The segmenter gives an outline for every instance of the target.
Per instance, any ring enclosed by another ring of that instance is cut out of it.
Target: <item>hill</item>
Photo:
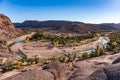
[[[109,27],[113,27],[117,29],[120,29],[120,23],[117,24],[113,23],[102,23],[104,24],[100,24],[100,26]]]

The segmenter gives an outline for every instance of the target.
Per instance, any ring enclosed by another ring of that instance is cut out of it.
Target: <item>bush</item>
[[[96,57],[96,55],[94,51],[92,51],[89,55],[90,58]]]
[[[82,55],[82,58],[85,59],[89,58],[89,54],[84,52]]]
[[[6,72],[14,69],[14,65],[13,65],[12,61],[6,61],[2,66],[2,72]]]

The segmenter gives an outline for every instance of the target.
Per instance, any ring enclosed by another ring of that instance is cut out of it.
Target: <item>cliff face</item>
[[[10,19],[6,16],[2,14],[0,14],[0,41],[3,40],[7,40],[12,38],[15,37],[15,36],[17,32],[15,28]]]
[[[0,28],[8,28],[15,29],[10,19],[6,16],[2,14],[0,14]]]

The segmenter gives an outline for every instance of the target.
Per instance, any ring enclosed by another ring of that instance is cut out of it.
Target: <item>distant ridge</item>
[[[37,21],[33,20],[35,21],[30,20],[26,20],[28,21],[24,21],[23,23],[14,23],[15,27],[18,28],[47,28],[55,30],[60,30],[62,32],[67,32],[72,33],[70,32],[75,33],[85,33],[89,31],[93,32],[106,31],[115,30],[119,28],[120,28],[120,25],[117,25],[117,26],[114,24],[92,24],[80,22],[72,21],[59,20],[55,20],[41,21]]]

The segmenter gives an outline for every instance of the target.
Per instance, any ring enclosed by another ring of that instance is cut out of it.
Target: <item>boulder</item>
[[[13,76],[6,79],[4,80],[54,80],[54,76],[50,73],[48,71],[42,70],[33,70],[31,71],[23,72]]]
[[[115,64],[120,63],[120,57],[117,58],[117,59],[112,62],[112,64]]]
[[[67,68],[65,64],[63,63],[57,62],[59,61],[55,61],[55,62],[49,64],[44,67],[44,69],[48,71],[54,75],[54,80],[67,80]]]
[[[116,64],[114,64],[100,69],[96,71],[90,75],[86,78],[83,80],[120,80],[120,63]]]

